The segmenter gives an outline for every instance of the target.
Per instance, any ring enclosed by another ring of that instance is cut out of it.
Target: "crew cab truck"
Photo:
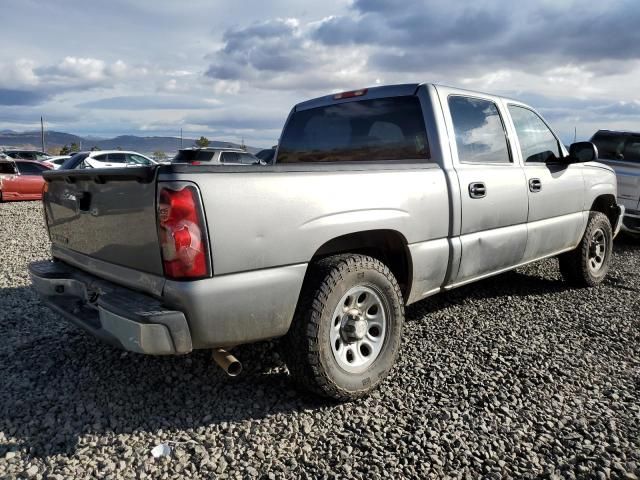
[[[273,165],[240,166],[172,164],[137,168],[47,172],[44,204],[54,260],[30,264],[33,285],[48,306],[95,335],[131,351],[152,354],[184,354],[196,349],[215,349],[220,355],[233,346],[281,336],[286,363],[296,382],[313,391],[342,401],[360,397],[379,385],[393,366],[400,346],[405,306],[435,294],[551,256],[558,256],[563,278],[578,286],[597,286],[607,273],[623,210],[616,202],[616,177],[611,169],[596,162],[597,150],[590,142],[576,143],[567,151],[540,115],[524,103],[491,95],[430,84],[408,84],[371,88],[325,96],[295,105],[284,127]]]

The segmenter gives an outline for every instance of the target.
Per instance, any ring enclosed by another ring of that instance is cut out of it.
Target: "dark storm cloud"
[[[40,104],[46,101],[50,97],[47,93],[34,90],[24,90],[0,88],[0,105],[9,106],[28,106]]]
[[[304,39],[299,36],[295,22],[280,19],[276,19],[250,25],[243,28],[234,28],[225,32],[223,36],[224,47],[213,55],[216,60],[208,69],[204,75],[212,78],[223,80],[254,78],[256,72],[288,72],[303,69],[309,65],[312,59],[308,58],[304,49],[301,45]]]
[[[417,0],[407,0],[403,2],[361,1],[353,3],[353,15],[332,17],[320,23],[310,35],[315,40],[329,46],[356,44],[380,47],[373,49],[370,60],[372,66],[385,70],[419,71],[416,62],[420,59],[435,68],[465,66],[488,68],[502,65],[534,68],[538,65],[547,68],[557,62],[598,62],[602,60],[640,58],[640,10],[634,0],[612,2],[605,8],[580,9],[578,14],[574,5],[561,6],[531,2],[527,4],[490,1],[470,3]]]

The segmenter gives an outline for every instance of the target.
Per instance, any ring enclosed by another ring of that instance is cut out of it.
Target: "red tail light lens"
[[[158,198],[158,228],[165,276],[174,279],[191,279],[202,278],[210,275],[209,258],[209,251],[202,207],[198,190],[194,185],[184,184],[172,184],[166,187],[160,184]]]
[[[333,99],[336,100],[351,98],[365,95],[369,89],[365,88],[363,89],[356,90],[352,91],[349,91],[338,93],[333,96]]]

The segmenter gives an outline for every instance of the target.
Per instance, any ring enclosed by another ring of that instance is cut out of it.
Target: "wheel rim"
[[[593,234],[589,246],[588,266],[592,273],[597,273],[604,267],[607,253],[607,240],[604,231],[601,229],[596,229]]]
[[[353,287],[344,294],[334,311],[331,321],[330,339],[332,351],[336,361],[341,368],[350,373],[358,373],[364,371],[379,357],[386,339],[388,310],[382,295],[371,287],[359,285]]]

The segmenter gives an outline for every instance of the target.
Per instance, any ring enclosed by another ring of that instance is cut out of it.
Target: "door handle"
[[[471,198],[477,199],[482,198],[486,196],[487,190],[486,185],[482,182],[473,182],[469,184],[469,194]]]
[[[531,192],[540,192],[542,188],[542,184],[540,179],[536,178],[531,178],[529,181],[529,188]]]

